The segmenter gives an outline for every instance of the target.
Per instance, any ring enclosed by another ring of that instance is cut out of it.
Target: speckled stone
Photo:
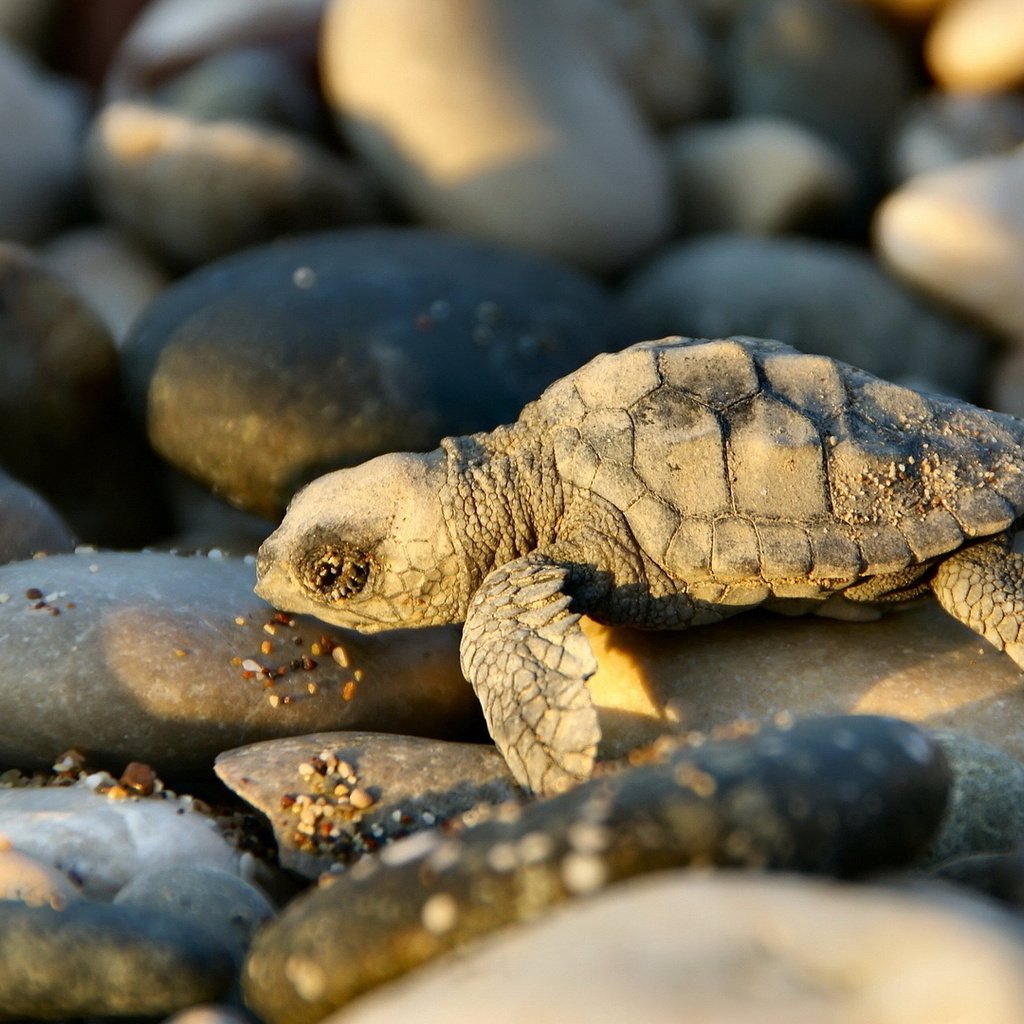
[[[444,436],[487,429],[512,419],[552,381],[612,345],[616,326],[613,308],[603,290],[586,276],[552,261],[499,246],[426,230],[381,228],[326,233],[259,248],[203,268],[165,292],[139,320],[123,351],[123,373],[139,421],[147,423],[152,444],[166,459],[238,505],[269,516],[280,515],[296,488],[320,473],[392,450],[429,450]]]
[[[376,195],[366,175],[354,163],[308,139],[247,121],[201,121],[145,104],[124,101],[106,105],[94,120],[84,149],[91,189],[104,216],[175,263],[192,266],[277,237],[326,227],[365,222],[376,213]]]
[[[333,0],[327,7],[322,38],[321,71],[326,97],[347,140],[421,222],[550,255],[599,272],[621,269],[669,233],[672,214],[667,177],[657,147],[623,88],[586,40],[564,6],[541,0],[436,0],[428,6],[414,0]]]
[[[385,1024],[412,1019],[425,1024],[478,1020],[507,1024],[540,1019],[570,1022],[643,1021],[647,1024],[925,1024],[957,1020],[977,1024],[1016,1024],[1024,1014],[1023,951],[1010,919],[972,901],[880,887],[839,885],[815,879],[726,873],[671,872],[631,881],[594,899],[558,909],[548,918],[507,930],[360,999],[323,1024]]]
[[[804,351],[838,358],[887,379],[967,396],[975,389],[985,351],[981,337],[961,326],[885,272],[862,250],[840,243],[793,238],[756,238],[736,233],[711,235],[666,247],[627,281],[622,297],[637,339],[675,334],[713,338],[738,334],[782,340]]]
[[[936,730],[931,734],[941,745],[949,763],[953,779],[949,802],[942,826],[925,856],[925,862],[934,864],[955,858],[984,853],[1002,853],[1024,845],[1024,763],[997,748],[971,737],[948,730]]]
[[[343,865],[395,839],[446,822],[476,806],[523,799],[523,795],[494,746],[442,742],[420,738],[356,732],[336,732],[266,741],[218,755],[215,766],[218,778],[271,819],[281,865],[313,880],[333,865]]]
[[[0,788],[0,833],[15,847],[64,873],[81,888],[82,895],[94,900],[109,900],[137,874],[184,862],[237,873],[238,855],[217,830],[212,819],[178,801],[156,797],[113,799],[80,785],[65,787]]]
[[[458,669],[456,629],[398,631],[368,636],[347,633],[304,616],[275,621],[273,610],[253,595],[254,567],[240,559],[178,556],[154,553],[85,553],[0,566],[0,592],[9,598],[0,605],[0,761],[9,767],[44,768],[72,745],[90,754],[90,764],[120,772],[127,760],[145,761],[169,778],[209,770],[217,753],[249,742],[326,728],[388,730],[458,737],[480,720],[477,702]]]
[[[908,862],[920,851],[939,823],[950,779],[941,750],[916,728],[896,720],[857,716],[812,720],[745,738],[678,750],[664,762],[589,781],[566,794],[516,809],[450,837],[425,832],[393,844],[376,860],[367,860],[329,885],[299,897],[255,940],[242,975],[247,1003],[270,1024],[311,1024],[362,992],[512,921],[535,917],[570,896],[591,895],[610,883],[647,871],[690,865],[774,868],[848,875]]]
[[[230,984],[234,973],[231,958],[218,943],[172,916],[155,911],[78,901],[59,911],[46,907],[29,907],[13,902],[0,902],[0,1005],[9,1019],[45,1019],[58,1017],[159,1016],[218,997]]]
[[[1019,286],[1024,273],[1024,143],[1005,154],[956,163],[948,167],[914,177],[888,195],[875,214],[872,231],[878,256],[896,276],[977,320],[1015,346],[1024,346],[1024,293]]]
[[[240,966],[256,929],[274,917],[274,908],[263,894],[233,873],[199,863],[191,863],[184,857],[183,863],[141,872],[133,877],[114,897],[114,904],[165,913],[218,941]]]

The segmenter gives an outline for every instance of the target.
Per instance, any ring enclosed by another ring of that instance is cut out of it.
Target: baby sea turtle
[[[864,610],[933,592],[946,610],[1024,666],[1024,557],[1010,551],[1010,530],[1024,509],[1024,422],[949,398],[918,393],[823,356],[803,354],[776,341],[737,337],[721,340],[670,338],[599,356],[551,386],[512,423],[487,433],[447,439],[427,454],[390,454],[319,478],[294,497],[283,523],[259,551],[257,593],[277,606],[363,631],[464,621],[460,661],[479,698],[492,735],[518,781],[540,792],[558,791],[591,774],[600,731],[585,683],[597,666],[577,618],[648,628],[680,628],[712,623],[761,604],[781,610]]]

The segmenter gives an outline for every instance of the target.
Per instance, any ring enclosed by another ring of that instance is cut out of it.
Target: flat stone
[[[938,13],[925,40],[925,55],[929,69],[941,85],[949,91],[990,92],[1010,89],[1024,81],[1024,7],[1015,0],[951,0]]]
[[[838,149],[805,127],[782,118],[750,117],[684,126],[667,139],[667,155],[675,189],[680,228],[687,233],[727,231],[773,234],[821,223],[836,222],[854,193],[856,172]]]
[[[812,616],[790,618],[765,612],[745,613],[722,623],[681,632],[614,629],[581,620],[600,667],[588,683],[603,726],[603,756],[618,756],[666,731],[712,731],[743,719],[766,721],[783,712],[798,716],[847,713],[892,715],[933,728],[949,728],[993,745],[1018,759],[1024,759],[1024,738],[1017,724],[1024,719],[1024,693],[1020,672],[1013,662],[929,601],[919,607],[890,614],[874,622],[848,622]]]
[[[524,797],[495,747],[371,733],[335,732],[266,741],[221,754],[216,761],[216,773],[223,782],[269,818],[274,830],[281,865],[313,880],[333,865],[345,864],[397,838],[440,825],[481,804],[496,804]]]
[[[427,831],[392,844],[376,859],[367,858],[348,873],[292,901],[278,920],[257,935],[242,974],[247,1004],[269,1024],[312,1024],[367,990],[504,925],[538,916],[571,896],[592,896],[610,883],[639,874],[682,866],[725,865],[850,875],[912,861],[939,824],[949,784],[948,770],[938,747],[907,722],[867,716],[844,716],[798,722],[787,729],[666,752],[666,760],[592,780],[558,797],[500,811],[493,818],[454,835]]]
[[[165,913],[218,941],[239,966],[256,930],[275,916],[273,907],[262,893],[231,872],[189,860],[177,864],[146,870],[134,876],[114,897],[114,904]]]
[[[78,901],[59,911],[46,907],[28,907],[15,902],[0,902],[0,1004],[9,1019],[45,1019],[58,1017],[161,1016],[192,1005],[216,999],[230,984],[234,973],[231,959],[219,944],[174,917],[151,910]]]
[[[344,0],[328,3],[322,39],[322,77],[327,98],[347,139],[421,222],[544,253],[602,272],[622,268],[669,232],[672,214],[667,178],[655,144],[626,94],[566,11],[543,0],[437,0],[426,7],[417,0]]]
[[[958,394],[971,394],[976,386],[985,351],[982,337],[952,320],[947,314],[887,274],[863,251],[841,243],[792,238],[756,238],[736,233],[711,235],[665,248],[627,280],[622,297],[634,340],[678,334],[691,337],[720,338],[735,334],[778,339],[805,351],[842,360],[885,378]]]
[[[119,772],[130,759],[149,763],[168,779],[211,769],[216,753],[254,741],[324,729],[367,729],[457,737],[477,728],[480,707],[458,669],[458,630],[450,628],[398,631],[368,636],[347,633],[306,617],[275,619],[273,610],[253,595],[254,566],[239,559],[176,556],[156,553],[84,553],[0,566],[0,592],[9,598],[0,605],[0,696],[5,711],[0,727],[0,763],[25,769],[47,768],[62,751],[75,746],[87,753],[92,764]]]
[[[111,799],[82,786],[0,788],[0,834],[17,849],[63,872],[80,888],[83,895],[92,900],[109,900],[137,874],[185,862],[237,873],[238,856],[216,829],[213,820],[175,800],[148,798]]]
[[[200,121],[149,105],[125,101],[106,105],[94,121],[85,145],[85,157],[93,194],[106,217],[174,262],[188,266],[202,263],[236,250],[285,235],[369,220],[376,211],[376,200],[367,177],[354,164],[311,140],[246,121]]]
[[[1024,345],[1024,298],[1018,285],[1024,272],[1024,144],[1005,154],[963,162],[912,179],[888,195],[876,213],[873,229],[878,256],[897,276],[977,320],[1016,346]]]
[[[1012,1024],[1024,1015],[1023,953],[1010,920],[970,901],[895,891],[889,887],[849,886],[803,878],[674,872],[632,881],[597,898],[559,909],[546,919],[506,931],[362,999],[325,1020],[324,1024],[381,1024],[414,1019],[425,1024],[478,1019],[504,1024],[543,1019],[568,1021],[641,1020],[649,1024],[701,1024],[742,1021],[748,1024],[806,1021],[818,1024],[929,1024],[960,1019],[977,1024]]]
[[[551,382],[617,342],[615,313],[604,291],[586,276],[552,261],[499,246],[426,230],[378,228],[325,233],[256,249],[210,265],[167,290],[140,319],[121,353],[127,392],[158,453],[237,505],[272,517],[279,516],[298,486],[321,473],[393,450],[430,450],[446,435],[466,434],[510,421]]]

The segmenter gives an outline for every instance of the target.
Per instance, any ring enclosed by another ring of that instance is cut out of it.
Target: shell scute
[[[727,516],[715,520],[713,527],[711,562],[711,570],[714,576],[722,580],[734,580],[756,578],[760,577],[760,555],[756,529],[750,520],[739,516]]]
[[[720,411],[756,393],[760,386],[751,349],[737,340],[727,339],[712,341],[699,345],[679,345],[663,349],[660,355],[659,366],[663,380],[708,408]]]

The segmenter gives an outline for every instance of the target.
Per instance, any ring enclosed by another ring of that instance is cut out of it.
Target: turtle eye
[[[326,602],[333,603],[345,600],[361,592],[367,583],[370,568],[369,561],[363,554],[350,550],[332,547],[323,550],[309,566],[305,581],[307,586],[319,600]]]

